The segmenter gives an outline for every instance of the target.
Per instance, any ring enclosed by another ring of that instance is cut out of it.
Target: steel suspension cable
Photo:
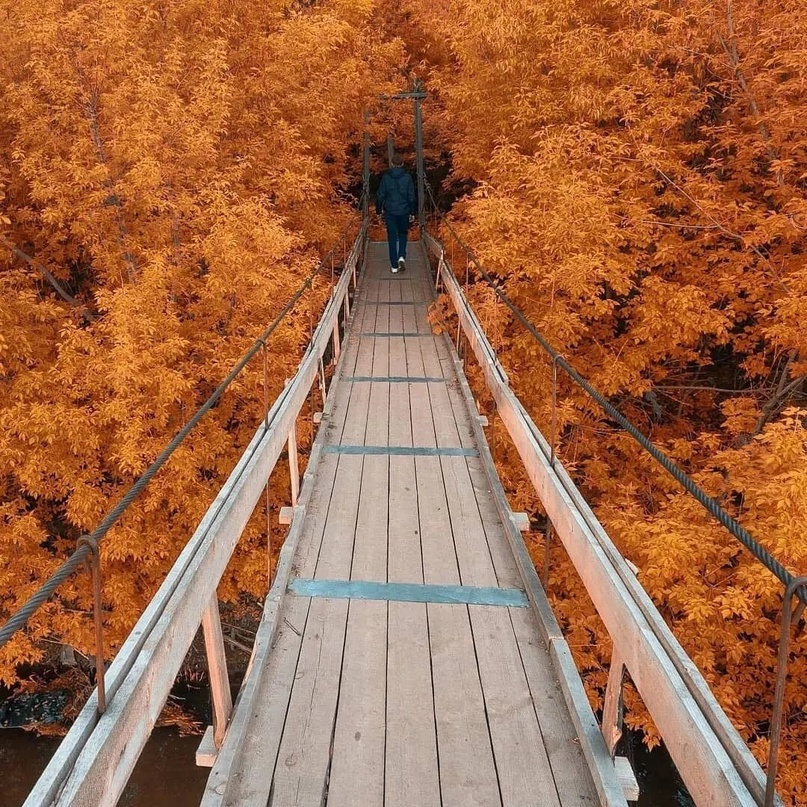
[[[478,260],[471,249],[456,232],[437,205],[430,184],[425,184],[434,208],[441,222],[467,255],[485,281],[554,362],[559,366],[615,421],[674,478],[691,495],[758,560],[787,587],[794,580],[794,576],[734,518],[729,514],[668,456],[662,451],[579,373],[560,352],[555,349],[508,296],[500,288]],[[807,603],[807,592],[802,586],[796,594],[803,603]]]
[[[217,402],[230,385],[262,347],[304,294],[336,249],[334,246],[311,272],[262,334],[243,355],[226,377],[183,427],[96,528],[87,537],[91,543],[99,542],[116,523],[192,430]],[[16,632],[23,628],[36,612],[72,575],[91,554],[92,550],[87,543],[82,543],[15,613],[9,619],[0,629],[0,649],[6,644]],[[342,231],[344,236],[353,227],[352,223]]]

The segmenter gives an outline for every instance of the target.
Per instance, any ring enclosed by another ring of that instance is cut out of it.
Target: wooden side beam
[[[677,643],[657,612],[649,613],[639,606],[623,580],[630,572],[623,559],[624,575],[616,569],[618,553],[600,525],[596,536],[567,489],[569,485],[579,494],[568,476],[562,484],[555,469],[551,466],[536,429],[510,388],[506,376],[474,313],[470,308],[453,273],[449,270],[440,245],[427,235],[427,243],[440,259],[439,273],[456,309],[463,330],[476,357],[503,421],[514,442],[532,482],[602,618],[690,791],[698,802],[734,805],[755,804],[745,780],[763,779],[761,770],[738,735],[727,740],[741,758],[740,744],[745,748],[744,776],[737,770],[735,752],[730,757],[722,742],[732,731],[725,726],[715,732],[667,652],[670,641]],[[613,547],[613,556],[602,548],[603,540]],[[658,634],[666,635],[663,645]]]

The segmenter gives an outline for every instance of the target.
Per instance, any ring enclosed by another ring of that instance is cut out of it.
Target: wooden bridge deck
[[[399,275],[389,273],[384,244],[372,244],[324,426],[327,430],[294,558],[288,595],[283,598],[268,662],[246,705],[252,714],[236,757],[226,762],[226,743],[210,779],[205,803],[240,804],[308,807],[502,805],[514,807],[595,804],[599,801],[532,609],[526,607],[521,580],[474,437],[468,406],[456,373],[453,351],[443,337],[434,337],[426,319],[432,291],[420,245],[410,244],[409,270]]]

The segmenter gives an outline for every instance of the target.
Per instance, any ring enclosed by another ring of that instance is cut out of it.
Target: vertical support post
[[[288,454],[290,473],[290,484],[291,502],[292,506],[297,506],[300,484],[297,444],[296,421],[291,428],[288,437]]]
[[[783,717],[784,700],[791,635],[791,625],[794,620],[797,625],[804,612],[805,607],[803,602],[799,602],[794,613],[793,600],[801,588],[807,589],[807,575],[794,578],[786,588],[784,595],[777,668],[777,673],[770,731],[770,741],[765,799],[764,803],[765,807],[773,807],[776,795],[775,791]]]
[[[554,468],[556,454],[557,432],[557,363],[560,356],[556,355],[553,359],[552,364],[552,385],[551,408],[551,447],[550,466]]]
[[[546,519],[545,538],[544,563],[542,579],[542,583],[545,593],[549,594],[549,579],[551,564],[551,544],[553,527],[548,515]]]
[[[321,392],[323,407],[324,407],[326,401],[327,395],[326,380],[324,364],[323,358],[324,357],[320,356],[319,361],[319,380]]]
[[[332,336],[333,344],[333,361],[334,365],[338,361],[340,354],[340,341],[339,326],[338,315],[335,319],[334,327]]]
[[[387,146],[388,162],[390,167],[392,167],[392,162],[395,151],[394,146],[394,140],[392,134],[387,135]]]
[[[273,551],[272,540],[272,532],[269,479],[267,478],[264,491],[266,522],[267,544],[267,555],[268,587],[271,587],[272,579],[272,555]],[[263,380],[264,402],[264,429],[268,430],[269,397],[268,366],[268,360],[266,342],[262,341],[263,363]]]
[[[603,711],[602,731],[608,751],[613,760],[617,744],[622,735],[623,723],[623,684],[625,667],[618,649],[614,646],[612,652],[611,662],[606,689]]]
[[[214,742],[217,749],[221,747],[232,711],[232,698],[228,678],[226,658],[217,597],[214,591],[211,601],[202,618],[202,623],[213,706],[213,726]]]
[[[369,128],[370,115],[369,111],[365,111],[364,116],[363,149],[362,176],[362,192],[363,196],[362,211],[363,221],[369,221],[369,202],[370,180],[370,141]]]
[[[417,189],[418,221],[422,238],[425,231],[425,178],[423,148],[421,97],[415,97],[414,102],[416,159],[418,185]],[[413,88],[414,92],[423,93],[423,87],[421,81],[415,80]]]
[[[93,605],[95,636],[95,659],[98,714],[104,714],[106,707],[105,669],[103,635],[103,621],[102,584],[100,560],[100,552],[97,540],[87,536],[81,536],[77,542],[77,548],[85,544],[90,549],[90,557],[86,560],[91,573],[93,593]]]

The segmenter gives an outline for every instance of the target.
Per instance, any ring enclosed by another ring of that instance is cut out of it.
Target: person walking
[[[402,157],[396,153],[392,159],[392,167],[383,174],[376,198],[376,211],[378,215],[384,214],[388,238],[391,273],[405,270],[406,250],[409,226],[414,220],[414,214],[416,209],[414,184],[411,176],[403,167]]]

